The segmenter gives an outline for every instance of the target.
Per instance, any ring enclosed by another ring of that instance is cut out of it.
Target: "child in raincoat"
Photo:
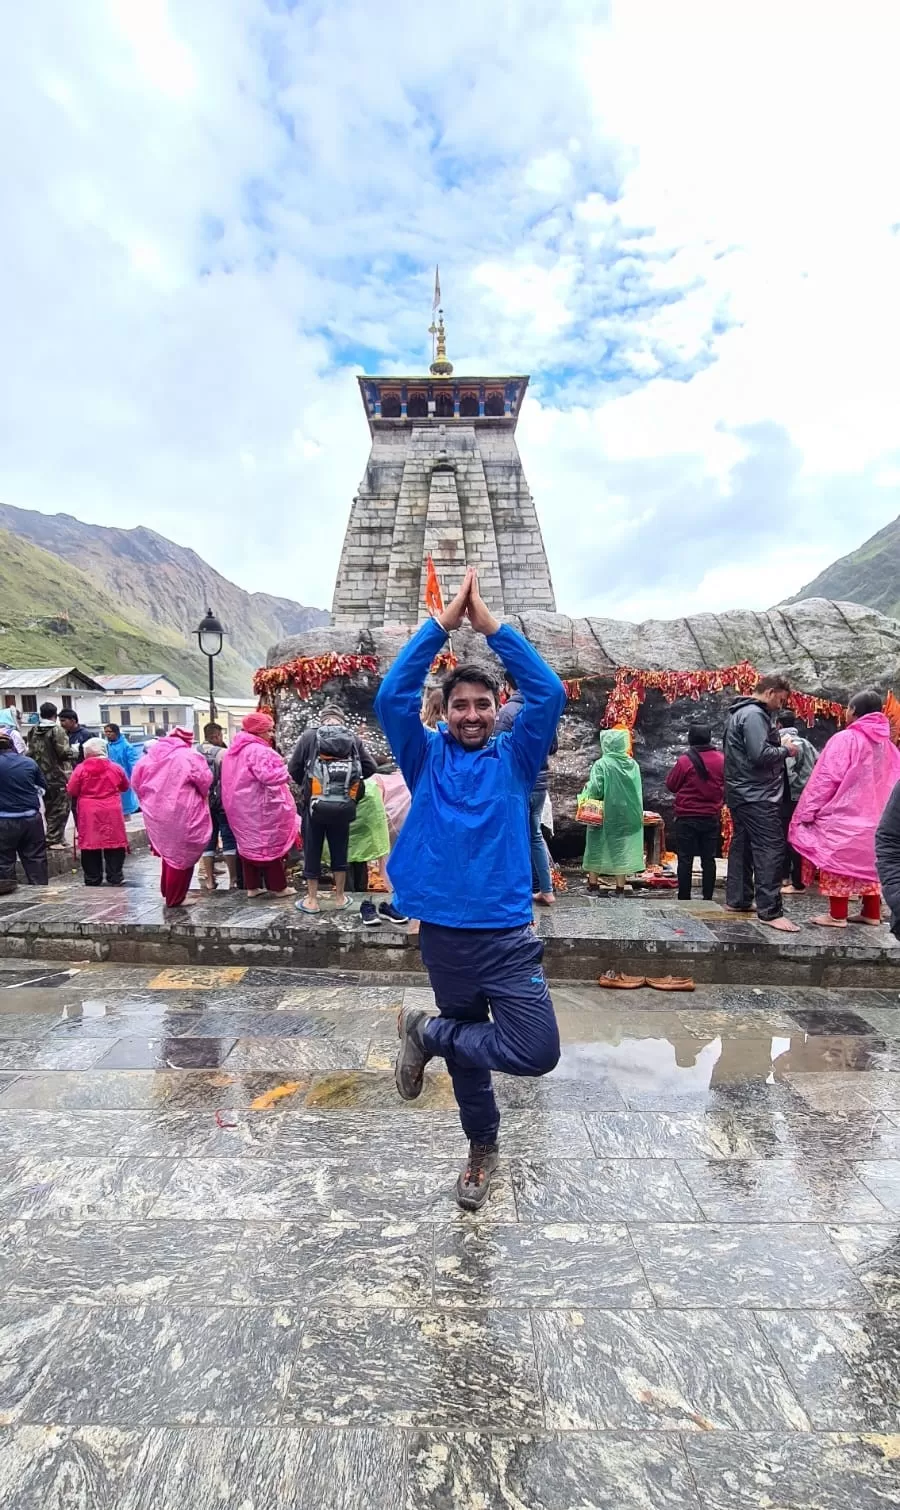
[[[603,826],[587,828],[583,867],[588,877],[588,887],[592,890],[600,889],[600,876],[614,876],[617,894],[624,894],[627,875],[642,871],[644,864],[643,814],[642,782],[639,767],[629,753],[629,739],[627,731],[620,729],[606,729],[600,735],[600,758],[595,762],[581,798],[601,799],[603,803]]]
[[[123,813],[127,816],[139,811],[138,800],[130,784],[131,775],[141,755],[141,751],[121,734],[120,726],[112,722],[104,726],[104,732],[109,760],[123,770],[128,780],[128,787],[122,791],[121,802]]]
[[[254,713],[243,719],[242,728],[221,758],[221,799],[241,859],[247,895],[252,898],[261,894],[263,887],[272,895],[279,897],[294,896],[293,889],[288,886],[285,859],[298,837],[298,813],[289,783],[288,769],[283,757],[271,746],[275,723],[268,714]]]
[[[848,727],[831,737],[817,761],[797,805],[789,830],[789,842],[804,859],[804,884],[810,884],[817,877],[820,894],[829,899],[829,912],[809,920],[820,927],[847,927],[850,896],[861,896],[861,912],[850,921],[877,926],[881,917],[881,899],[875,852],[875,833],[888,800],[900,776],[900,752],[892,742],[889,721],[882,711],[882,697],[870,689],[850,699]]]

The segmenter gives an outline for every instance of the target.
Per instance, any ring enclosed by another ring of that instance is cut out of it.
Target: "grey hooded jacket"
[[[769,711],[764,704],[754,697],[740,697],[732,704],[726,724],[724,740],[726,801],[730,807],[742,803],[782,803],[785,792],[785,767],[787,756]]]
[[[801,751],[797,757],[788,756],[786,768],[791,800],[796,803],[799,799],[811,775],[819,753],[809,740],[802,738],[795,727],[781,727],[778,732],[781,738],[788,737]]]

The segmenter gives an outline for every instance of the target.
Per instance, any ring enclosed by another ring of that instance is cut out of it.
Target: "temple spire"
[[[449,377],[453,371],[453,364],[447,359],[446,346],[446,335],[441,304],[441,294],[439,272],[439,266],[436,265],[435,280],[432,314],[432,322],[429,328],[429,333],[432,337],[432,352],[433,358],[430,368],[432,375],[439,377]]]

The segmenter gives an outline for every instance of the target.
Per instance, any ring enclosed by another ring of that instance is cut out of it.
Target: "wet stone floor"
[[[464,1149],[446,1076],[432,1065],[421,1103],[402,1106],[390,1073],[400,1001],[429,1002],[423,989],[296,971],[19,964],[0,964],[0,1506],[24,1510],[514,1510],[883,1510],[900,1502],[900,997],[896,992],[707,986],[681,998],[565,985],[554,991],[565,1049],[559,1069],[544,1081],[497,1080],[504,1111],[501,1172],[487,1209],[476,1218],[457,1211],[452,1190]]]

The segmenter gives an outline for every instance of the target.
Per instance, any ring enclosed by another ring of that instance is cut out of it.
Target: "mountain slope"
[[[0,528],[0,663],[18,667],[73,665],[88,673],[112,674],[128,671],[166,672],[186,694],[202,696],[207,688],[207,662],[178,631],[141,622],[137,615],[129,616],[120,604],[85,573],[23,539]],[[251,696],[249,668],[232,652],[224,651],[216,663],[217,684],[222,692],[238,696]]]
[[[218,615],[227,633],[226,645],[249,671],[264,664],[268,648],[286,635],[329,623],[328,613],[264,593],[250,594],[224,578],[195,553],[146,528],[122,529],[87,524],[66,514],[48,515],[0,503],[0,528],[22,537],[89,575],[111,598],[126,606],[129,617],[177,634],[182,645],[193,633],[209,605]]]
[[[854,551],[830,565],[812,582],[786,601],[791,603],[814,597],[853,602],[874,608],[893,618],[900,618],[900,518],[897,518]]]

